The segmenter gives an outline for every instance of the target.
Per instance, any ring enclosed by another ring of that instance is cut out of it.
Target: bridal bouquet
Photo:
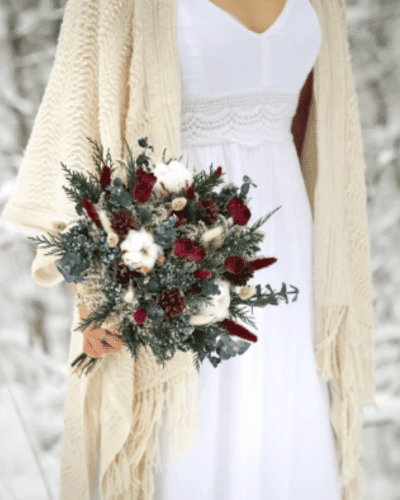
[[[247,196],[252,181],[245,175],[240,189],[232,184],[226,184],[216,193],[215,188],[222,183],[222,169],[210,167],[210,172],[192,173],[175,158],[165,162],[165,158],[153,169],[149,169],[149,162],[147,138],[139,140],[139,145],[146,150],[133,161],[131,150],[126,142],[128,157],[126,168],[126,181],[117,176],[109,153],[103,159],[103,148],[87,138],[94,145],[97,176],[90,173],[88,177],[61,164],[71,187],[62,187],[74,203],[78,217],[57,235],[31,237],[37,244],[53,248],[48,254],[61,255],[55,263],[66,281],[77,283],[79,301],[86,303],[93,312],[75,328],[84,331],[92,322],[94,328],[113,326],[125,337],[124,343],[137,360],[140,345],[151,348],[158,362],[163,364],[174,356],[176,350],[193,351],[197,371],[206,355],[215,368],[221,361],[244,353],[258,337],[233,320],[237,319],[257,328],[244,307],[263,307],[268,304],[278,305],[278,297],[287,301],[286,284],[277,295],[267,284],[268,292],[261,292],[261,286],[245,286],[256,271],[276,263],[276,258],[256,257],[258,245],[266,236],[259,229],[274,212],[260,219],[249,228],[247,223],[251,216]],[[88,373],[99,359],[83,353],[71,364],[77,370],[87,361],[81,372]]]

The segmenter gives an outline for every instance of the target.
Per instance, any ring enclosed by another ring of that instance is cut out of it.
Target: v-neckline
[[[226,15],[226,17],[232,21],[236,25],[242,28],[244,31],[249,33],[254,36],[259,38],[271,33],[271,31],[276,30],[286,17],[289,10],[289,6],[293,0],[286,0],[285,4],[282,10],[278,16],[275,20],[264,32],[258,33],[250,29],[235,16],[235,15],[212,2],[211,0],[204,0],[209,4],[215,7],[216,11]]]

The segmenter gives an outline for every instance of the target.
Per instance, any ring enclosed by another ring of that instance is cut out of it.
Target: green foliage
[[[68,167],[61,162],[62,169],[66,172],[66,180],[74,187],[70,188],[63,186],[62,187],[66,193],[68,198],[75,202],[76,204],[81,203],[82,199],[86,198],[93,203],[97,203],[101,195],[102,191],[100,184],[92,174],[88,174],[92,177],[92,182],[82,172],[69,170]]]
[[[210,173],[208,174],[204,171],[202,171],[194,178],[192,186],[199,196],[200,199],[209,197],[214,188],[223,183],[222,177],[223,173],[219,178],[215,175],[214,170],[211,163],[210,169]]]

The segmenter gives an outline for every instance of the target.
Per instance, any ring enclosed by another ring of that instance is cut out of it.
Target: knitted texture
[[[76,214],[61,187],[65,180],[59,161],[71,168],[94,173],[93,150],[86,137],[96,140],[109,150],[120,177],[127,178],[117,160],[127,160],[123,137],[131,145],[133,157],[143,152],[136,140],[147,136],[154,147],[153,162],[158,164],[166,147],[168,157],[181,155],[181,81],[176,36],[176,0],[68,0],[62,25],[54,64],[17,177],[17,189],[6,205],[2,216],[14,222],[43,230],[61,230]],[[359,463],[363,405],[374,404],[373,319],[371,271],[366,203],[365,166],[356,95],[352,74],[343,0],[311,0],[323,31],[322,45],[314,69],[312,99],[301,156],[302,171],[312,173],[314,178],[308,177],[307,190],[314,212],[313,266],[316,345],[315,359],[320,377],[328,381],[331,400],[330,417],[336,439],[343,500],[360,500],[365,487],[363,473]],[[96,438],[101,429],[101,454],[100,475],[102,500],[151,500],[154,490],[152,465],[159,465],[158,435],[163,407],[167,407],[169,427],[174,430],[171,456],[179,456],[195,445],[195,416],[197,400],[197,375],[191,354],[180,352],[163,369],[147,349],[142,349],[136,362],[125,347],[120,352],[104,357],[87,377],[70,376],[68,381],[61,465],[61,500],[89,500],[90,476],[97,453]],[[32,266],[34,279],[41,285],[50,286],[61,281],[52,259],[39,248]],[[78,307],[74,305],[69,364],[82,352],[83,335],[72,330],[78,325]],[[188,389],[190,405],[184,405]],[[180,432],[184,440],[178,442]]]

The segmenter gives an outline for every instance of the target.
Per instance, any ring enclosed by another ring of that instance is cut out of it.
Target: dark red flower
[[[134,314],[134,319],[137,324],[142,324],[146,321],[147,317],[147,313],[146,310],[142,309],[138,309]]]
[[[193,273],[196,279],[204,279],[208,278],[211,274],[212,273],[208,270],[198,269]]]
[[[272,258],[261,258],[253,260],[248,262],[249,264],[253,270],[258,270],[263,268],[268,267],[278,261],[277,260],[276,258],[270,257]]]
[[[100,179],[100,184],[103,190],[104,191],[107,186],[110,185],[111,179],[111,169],[106,165],[104,165],[101,172]]]
[[[242,257],[238,256],[230,256],[225,259],[224,266],[225,270],[232,274],[236,275],[241,273],[245,266],[246,262]]]
[[[136,173],[138,177],[138,183],[153,187],[156,182],[157,178],[152,172],[148,173],[141,167],[139,167],[136,171]]]
[[[205,249],[202,245],[198,245],[200,246],[195,247],[191,253],[188,257],[188,259],[192,261],[197,263],[201,261],[205,258],[207,254]]]
[[[182,215],[184,214],[179,214],[179,217],[177,221],[175,222],[174,227],[178,227],[186,222],[186,218]]]
[[[223,273],[224,278],[230,282],[232,284],[236,286],[242,286],[246,284],[248,280],[252,278],[254,273],[254,271],[248,262],[245,262],[245,264],[242,270],[239,274],[233,274],[227,271]]]
[[[152,186],[147,184],[143,184],[140,182],[138,182],[133,189],[132,192],[134,199],[140,203],[146,202],[150,197],[152,192]]]
[[[191,239],[183,237],[178,239],[177,239],[174,246],[174,252],[176,256],[183,259],[184,258],[191,254],[195,247],[194,243]]]
[[[195,198],[195,192],[193,187],[191,186],[189,186],[186,190],[186,195],[188,200],[194,200]]]
[[[233,218],[234,222],[238,224],[243,226],[243,225],[247,224],[247,223],[251,216],[251,212],[250,211],[246,205],[243,205],[243,207],[236,209],[233,214]]]
[[[201,293],[202,290],[200,286],[196,283],[194,283],[192,287],[188,290],[185,293],[185,295]]]
[[[227,211],[230,212],[234,212],[239,208],[243,207],[244,205],[243,201],[239,198],[238,197],[234,197],[228,202],[227,207]]]
[[[219,178],[222,174],[222,169],[220,165],[215,172],[215,175]]]
[[[136,174],[138,178],[139,180],[143,174],[146,173],[142,166],[139,166],[136,170]]]
[[[258,340],[257,336],[252,333],[244,327],[238,324],[231,320],[226,318],[221,322],[219,324],[232,335],[237,336],[245,340],[255,342]]]
[[[87,214],[96,225],[99,228],[103,227],[102,226],[101,222],[95,207],[91,201],[85,198],[82,201],[82,205],[85,210],[86,210]]]

